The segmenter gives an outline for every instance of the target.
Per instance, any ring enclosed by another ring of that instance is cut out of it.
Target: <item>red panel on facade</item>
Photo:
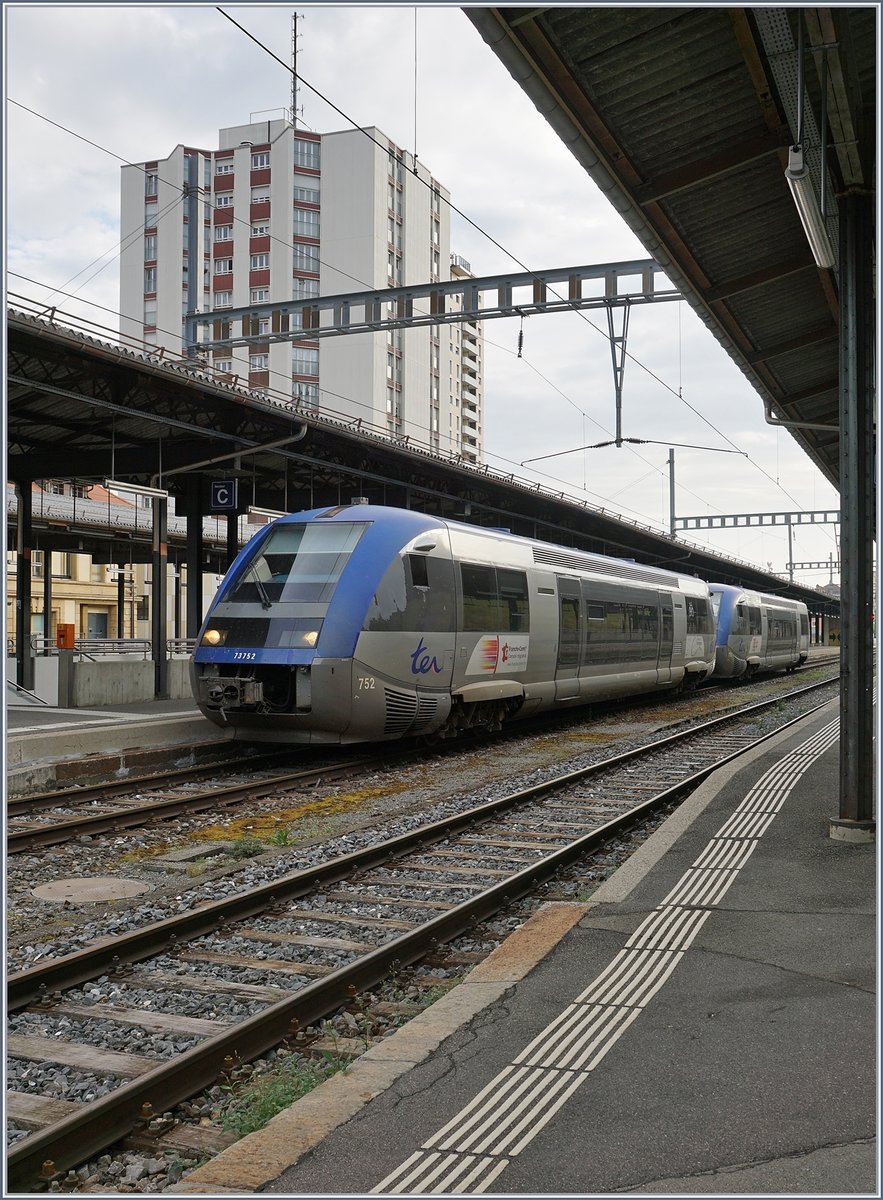
[[[251,270],[249,273],[249,288],[253,287],[268,286],[270,282],[270,272],[268,268],[267,270]]]
[[[265,387],[269,386],[269,372],[266,370],[249,371],[248,378],[249,387]]]
[[[271,169],[267,166],[266,168],[252,169],[250,175],[250,182],[252,186],[263,184],[269,184],[271,179]]]
[[[225,275],[215,275],[213,279],[213,291],[218,292],[233,291],[233,273]]]
[[[215,259],[232,257],[233,253],[233,241],[232,240],[216,242],[213,245],[213,250],[212,257]]]
[[[214,182],[213,189],[215,193],[232,191],[234,187],[234,173],[214,176]]]
[[[270,215],[270,201],[265,202],[251,203],[250,208],[250,220],[253,222],[263,219],[269,219]]]
[[[263,236],[259,237],[250,237],[249,249],[250,253],[254,253],[269,252],[271,240],[269,236]]]
[[[232,207],[225,207],[220,209],[215,209],[213,213],[213,221],[214,225],[229,224],[234,220],[234,211]]]

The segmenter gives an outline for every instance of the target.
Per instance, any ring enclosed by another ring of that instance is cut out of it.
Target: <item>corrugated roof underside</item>
[[[550,9],[537,22],[551,33],[556,49],[627,154],[647,181],[707,156],[709,146],[716,149],[767,131],[726,10],[711,8],[678,9],[624,8],[593,9],[590,30],[578,10]]]

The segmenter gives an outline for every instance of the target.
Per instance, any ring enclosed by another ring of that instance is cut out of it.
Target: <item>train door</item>
[[[664,684],[670,683],[672,679],[672,673],[671,666],[674,632],[672,600],[670,595],[658,592],[660,622],[657,667],[657,684]]]
[[[583,639],[583,618],[580,583],[577,579],[559,577],[557,581],[559,605],[559,633],[555,679],[556,683],[556,699],[565,699],[579,696],[579,673],[581,650]]]

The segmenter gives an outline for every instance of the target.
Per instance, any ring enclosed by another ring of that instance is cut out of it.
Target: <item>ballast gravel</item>
[[[191,879],[180,874],[146,900],[58,907],[32,897],[30,889],[43,881],[69,876],[118,873],[158,885],[148,861],[113,865],[123,849],[179,843],[200,820],[174,821],[130,837],[100,837],[36,855],[14,856],[9,862],[9,904],[19,929],[45,929],[41,939],[23,937],[9,950],[8,967],[13,972],[77,950],[97,938],[112,937],[205,903],[260,887],[286,875],[556,776],[562,770],[560,747],[540,763],[543,738],[526,738],[523,743],[505,744],[506,770],[488,750],[429,765],[373,774],[367,781],[373,793],[364,813],[349,811],[337,823],[364,824],[300,844],[269,849],[262,856]],[[66,1003],[95,1008],[95,1015],[70,1017],[36,1011],[11,1014],[8,1034],[50,1039],[71,1036],[98,1048],[163,1060],[187,1049],[200,1039],[114,1025],[111,1013],[124,1009],[184,1015],[228,1024],[260,1010],[267,1002],[236,995],[231,984],[277,990],[280,997],[312,981],[295,973],[256,970],[222,963],[200,962],[198,968],[171,955],[153,961],[151,969],[176,977],[176,986],[157,993],[111,975],[65,994]],[[184,1154],[123,1152],[103,1155],[49,1184],[49,1191],[161,1192],[182,1178],[199,1160]],[[453,958],[486,953],[519,926],[543,898],[580,898],[620,866],[634,849],[635,840],[627,836],[593,857],[591,867],[561,879],[449,945]],[[371,870],[369,886],[335,885],[336,909],[373,917],[425,921],[434,898],[430,888],[409,889],[410,872],[389,867]],[[7,1063],[7,1087],[15,1091],[38,1090],[59,1099],[86,1101],[120,1086],[114,1077],[12,1058]],[[207,935],[189,947],[192,952],[237,949],[259,960],[297,963],[299,947]],[[657,728],[630,723],[628,735],[581,751],[566,760],[574,771],[658,737]],[[751,719],[752,729],[759,737],[821,702],[827,694],[816,692]],[[177,1108],[177,1115],[211,1126],[227,1094],[219,1087]],[[353,939],[353,926],[304,918],[284,926],[299,935],[329,939]],[[345,1010],[323,1024],[333,1036],[352,1041],[369,1018]],[[432,965],[420,969],[421,976],[447,987],[462,974],[463,968]],[[352,960],[353,951],[310,948],[310,958],[333,968]],[[298,1046],[266,1056],[243,1069],[249,1077],[272,1069]],[[376,998],[419,999],[420,989],[393,981]],[[372,1040],[392,1033],[405,1018],[392,1016],[372,1025]],[[321,892],[297,904],[306,911],[327,912],[333,905]],[[439,912],[453,901],[446,871],[439,872]],[[508,857],[502,849],[498,855],[468,861],[469,867],[499,867]],[[7,1141],[10,1146],[28,1134],[7,1119]],[[377,946],[398,934],[376,927],[370,935]],[[371,890],[379,897],[399,897],[400,906],[371,904]],[[341,795],[343,787],[323,788],[321,797]],[[205,993],[205,979],[217,979],[219,990]],[[455,895],[466,900],[474,891],[460,886]],[[522,860],[531,856],[529,848],[517,850]],[[432,865],[443,868],[443,858],[433,857]],[[339,903],[350,890],[352,905]],[[649,831],[668,815],[659,813]],[[249,928],[263,929],[260,917]],[[392,784],[386,798],[376,794]]]

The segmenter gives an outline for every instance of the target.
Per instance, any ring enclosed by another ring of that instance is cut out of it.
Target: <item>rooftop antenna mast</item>
[[[298,37],[297,27],[299,15],[296,11],[292,14],[291,35],[291,60],[292,80],[291,103],[291,121],[293,128],[297,129],[298,107],[298,97],[299,93],[297,69]]]

